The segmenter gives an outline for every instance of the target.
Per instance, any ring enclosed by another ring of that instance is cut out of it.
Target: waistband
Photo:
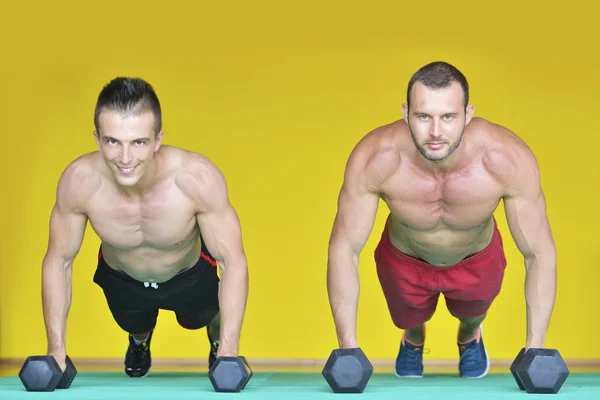
[[[386,219],[384,230],[382,236],[382,241],[385,246],[393,255],[402,260],[410,263],[414,265],[422,267],[439,269],[442,267],[435,266],[423,260],[412,257],[402,252],[393,245],[389,236],[388,226],[391,215]],[[495,218],[492,216],[494,227],[492,238],[486,247],[479,252],[465,258],[453,265],[442,268],[446,269],[459,267],[463,265],[484,260],[493,254],[495,242],[500,239],[500,235]]]
[[[180,271],[169,280],[163,283],[169,282],[171,280],[185,273],[189,272],[193,269],[197,270],[200,268],[201,260],[206,262],[213,267],[217,267],[217,263],[208,252],[207,248],[205,246],[203,241],[201,249],[198,258],[193,265]],[[116,270],[110,267],[106,261],[103,257],[102,250],[102,244],[100,244],[98,254],[98,266],[100,266],[107,270],[110,273],[121,278],[137,282],[142,282],[133,278],[125,272]]]

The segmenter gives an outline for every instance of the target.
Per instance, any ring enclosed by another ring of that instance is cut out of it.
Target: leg
[[[375,258],[378,276],[388,307],[392,319],[397,328],[404,329],[395,366],[395,374],[399,377],[423,377],[423,372],[422,356],[425,337],[425,324],[435,313],[440,293],[432,287],[436,280],[434,275],[435,270],[432,266],[401,253],[390,243],[386,225],[382,238],[375,252]]]
[[[138,342],[142,342],[146,341],[149,337],[152,330],[149,330],[149,331],[142,333],[136,334],[129,332],[132,337]]]
[[[213,340],[218,341],[220,340],[220,313],[217,313],[217,314],[207,326],[207,330],[208,334]]]
[[[439,291],[433,287],[437,281],[435,268],[424,262],[408,256],[396,249],[390,241],[386,225],[382,237],[375,251],[376,270],[392,320],[399,329],[404,329],[405,337],[421,344],[424,340],[425,322],[431,319],[436,310],[439,297]]]
[[[130,377],[145,377],[149,374],[152,364],[152,359],[150,347],[153,331],[156,324],[158,313],[158,309],[151,311],[121,310],[111,309],[113,316],[121,328],[129,333],[129,344],[126,351],[124,363],[126,374]]]
[[[206,327],[211,337],[218,341],[220,327],[219,304],[218,298],[219,286],[219,280],[216,270],[216,262],[203,245],[200,257],[195,265],[174,277],[170,282],[170,297],[164,307],[175,312],[178,323],[186,329],[194,330]]]
[[[171,295],[167,308],[175,312],[178,323],[186,329],[195,330],[206,327],[210,346],[209,358],[208,363],[210,368],[216,360],[220,336],[220,319],[218,295],[219,289],[219,279],[214,266],[211,262],[212,258],[205,252],[206,257],[200,257],[196,265],[173,278],[171,282]]]
[[[474,339],[478,336],[479,332],[479,328],[485,318],[487,313],[477,317],[471,317],[463,318],[457,317],[460,321],[458,337],[458,341],[462,343],[468,342]]]
[[[211,349],[209,353],[208,365],[210,369],[216,361],[218,357],[218,350],[220,342],[220,313],[217,314],[211,321],[207,327],[207,334],[209,341]]]
[[[425,324],[434,316],[433,312],[424,322],[412,328],[406,329],[404,331],[404,338],[414,344],[419,345],[423,345],[425,340]]]
[[[220,335],[219,336],[220,326],[220,314],[217,307],[211,307],[213,308],[192,313],[188,311],[187,314],[176,312],[176,316],[179,323],[183,328],[194,330],[199,329],[206,326],[210,349],[208,360],[209,369],[216,362]]]
[[[156,324],[159,309],[154,305],[150,296],[153,292],[148,291],[141,282],[136,281],[126,275],[113,270],[104,262],[103,258],[99,257],[98,267],[93,280],[103,289],[109,308],[117,324],[125,331],[129,333],[129,344],[125,357],[125,373],[131,377],[143,377],[148,374],[152,364],[151,359],[150,344],[153,330]]]
[[[460,358],[459,365],[460,376],[467,378],[480,378],[485,376],[489,369],[489,359],[484,344],[481,326],[493,301],[500,292],[506,265],[506,261],[503,251],[501,236],[496,227],[492,239],[488,246],[479,253],[467,258],[456,265],[447,269],[440,274],[440,281],[443,286],[449,289],[444,291],[447,307],[451,314],[460,321],[457,339]]]
[[[218,307],[212,307],[199,310],[194,309],[192,312],[187,306],[185,311],[181,310],[175,311],[178,323],[184,328],[190,330],[197,330],[206,327],[211,337],[217,341],[219,337],[220,320]]]

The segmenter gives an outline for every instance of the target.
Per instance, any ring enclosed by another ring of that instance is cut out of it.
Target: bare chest
[[[95,199],[88,212],[90,223],[95,231],[102,241],[122,250],[129,250],[141,247],[150,247],[160,249],[170,249],[177,248],[189,239],[194,233],[196,229],[196,213],[193,205],[181,192],[173,191],[169,193],[155,194],[135,201],[129,200],[118,194],[112,193],[105,194],[101,198]]]
[[[469,230],[487,221],[498,205],[501,197],[501,188],[494,179],[482,170],[476,168],[438,177],[415,174],[408,171],[400,171],[383,186],[382,196],[396,220],[401,222],[411,229],[417,231],[429,231],[438,228],[449,228],[453,230]]]

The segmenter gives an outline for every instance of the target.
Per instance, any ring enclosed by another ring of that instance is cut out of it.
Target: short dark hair
[[[458,82],[462,86],[464,97],[464,101],[465,109],[468,104],[469,98],[469,86],[466,78],[457,68],[446,62],[438,61],[427,64],[420,68],[411,78],[408,85],[407,96],[407,103],[410,109],[410,95],[412,87],[416,82],[420,82],[429,88],[436,89],[446,88],[454,82]]]
[[[141,78],[117,77],[104,86],[98,97],[95,109],[94,122],[97,131],[99,132],[99,115],[105,109],[113,110],[121,113],[125,115],[136,115],[143,111],[152,111],[154,118],[155,135],[158,135],[162,126],[162,119],[160,102],[152,86]]]

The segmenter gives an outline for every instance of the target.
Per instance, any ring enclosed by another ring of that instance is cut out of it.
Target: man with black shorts
[[[146,377],[151,367],[150,343],[160,309],[173,310],[180,325],[188,329],[199,329],[206,326],[210,344],[209,368],[219,356],[238,356],[240,335],[248,293],[248,272],[238,216],[229,201],[225,179],[215,164],[202,155],[163,144],[161,105],[151,85],[141,79],[116,78],[103,88],[96,103],[94,135],[99,151],[82,155],[68,165],[59,179],[55,204],[51,214],[48,250],[43,260],[42,287],[43,309],[48,342],[48,354],[54,356],[64,371],[66,364],[66,321],[71,302],[71,274],[73,261],[80,249],[88,221],[102,241],[94,281],[103,289],[110,310],[117,324],[130,335],[125,359],[125,373],[132,377]]]

